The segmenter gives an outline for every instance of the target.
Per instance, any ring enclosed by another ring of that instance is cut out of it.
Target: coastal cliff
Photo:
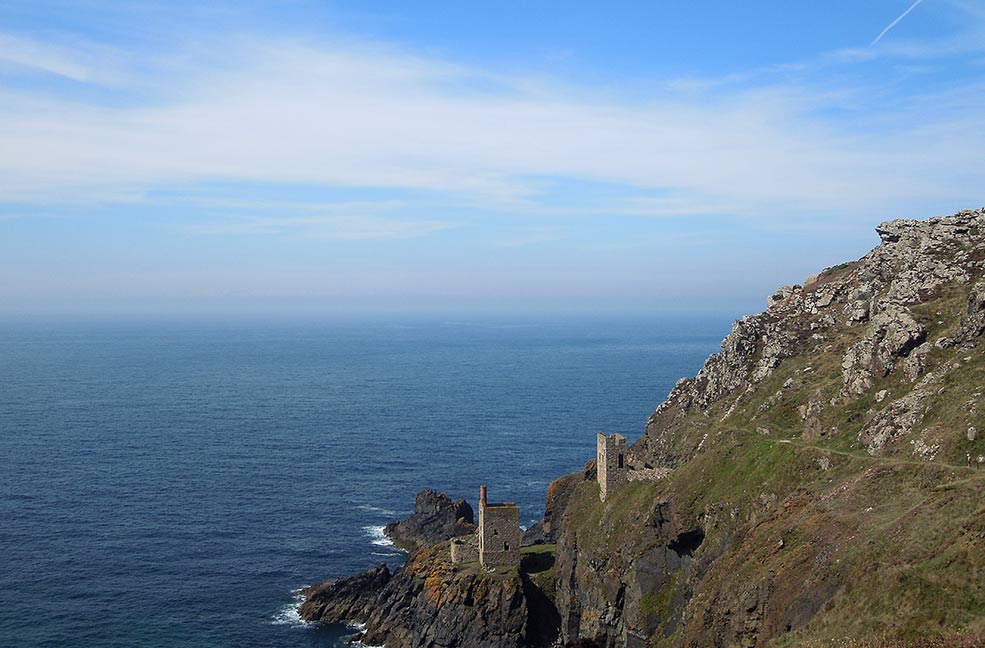
[[[981,337],[985,327],[985,209],[924,221],[892,221],[876,228],[883,242],[861,260],[825,270],[797,286],[782,287],[770,297],[766,312],[737,321],[721,348],[694,378],[681,380],[647,422],[645,435],[629,449],[630,462],[672,468],[665,478],[649,483],[629,483],[600,504],[595,483],[582,482],[566,508],[557,543],[557,599],[563,640],[589,639],[601,646],[749,646],[894,645],[979,645],[985,622],[985,596],[981,571],[985,545],[985,479],[982,398],[985,376]]]
[[[601,501],[593,465],[556,481],[549,490],[546,519],[528,535],[527,542],[550,542],[550,567],[492,574],[448,563],[446,542],[419,551],[395,574],[382,567],[358,577],[316,586],[310,590],[301,615],[311,620],[366,622],[368,642],[391,646],[530,646],[558,644],[612,648],[736,646],[978,646],[985,626],[985,448],[982,391],[985,387],[985,209],[922,221],[891,221],[876,228],[882,243],[862,259],[824,270],[798,285],[777,289],[763,313],[741,319],[695,378],[682,379],[646,422],[645,434],[629,448],[627,462],[650,471],[654,478],[625,483]]]

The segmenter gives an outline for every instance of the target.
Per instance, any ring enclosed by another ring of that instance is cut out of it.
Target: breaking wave
[[[278,612],[274,614],[271,620],[271,625],[279,625],[297,628],[308,628],[313,626],[313,623],[304,620],[300,617],[299,610],[305,599],[303,592],[304,587],[291,591],[294,598],[291,603],[281,608]]]
[[[394,544],[384,533],[384,526],[369,525],[363,527],[364,532],[369,536],[373,545],[390,549],[394,549],[396,548]]]

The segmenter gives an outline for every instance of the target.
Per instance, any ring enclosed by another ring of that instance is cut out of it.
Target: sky
[[[832,0],[667,2],[412,2],[303,0],[226,2],[0,1],[0,314],[63,311],[275,310],[352,308],[683,309],[714,307],[759,310],[774,288],[864,254],[879,241],[872,230],[883,219],[931,217],[985,204],[985,0]]]

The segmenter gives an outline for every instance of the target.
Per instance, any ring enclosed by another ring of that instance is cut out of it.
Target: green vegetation
[[[670,614],[670,610],[674,594],[677,589],[681,577],[678,571],[657,591],[648,593],[643,596],[640,603],[640,607],[643,614],[657,623],[660,628],[664,626]]]
[[[821,277],[825,279],[843,274],[847,271],[853,269],[858,265],[858,261],[849,261],[846,263],[839,263],[838,265],[832,266],[821,271]]]
[[[595,483],[580,484],[567,513],[581,552],[591,555],[616,555],[630,561],[657,540],[646,532],[658,502],[671,500],[679,517],[703,521],[710,544],[725,539],[732,550],[718,558],[699,587],[707,594],[743,583],[769,582],[773,592],[789,592],[789,605],[816,605],[796,598],[798,592],[829,592],[818,602],[824,613],[806,615],[812,621],[777,638],[775,646],[848,645],[853,638],[876,637],[905,642],[952,632],[985,632],[985,505],[985,467],[978,471],[965,467],[965,454],[985,455],[985,412],[977,410],[985,384],[985,358],[982,353],[936,348],[927,356],[927,372],[946,362],[959,362],[960,369],[947,372],[912,433],[940,446],[936,461],[927,461],[912,453],[871,456],[857,438],[875,415],[915,389],[899,369],[880,379],[859,399],[842,399],[841,357],[864,331],[864,327],[827,329],[818,350],[785,359],[768,378],[735,406],[725,398],[704,415],[696,411],[675,425],[679,444],[702,450],[658,484],[629,483],[600,504]],[[913,309],[933,340],[957,332],[968,290],[961,287]],[[645,617],[661,620],[652,641],[662,643],[663,622],[681,585],[679,573],[657,590],[644,594],[638,604]],[[803,409],[814,399],[821,404],[815,433],[808,432]],[[965,436],[969,426],[980,431],[973,442]],[[889,394],[879,403],[875,395],[883,389]]]
[[[535,585],[550,598],[554,596],[555,562],[556,545],[552,544],[529,546],[521,549],[522,558],[520,568],[521,572],[526,574]]]

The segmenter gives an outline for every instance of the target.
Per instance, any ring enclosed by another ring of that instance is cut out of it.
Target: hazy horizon
[[[532,322],[571,318],[578,320],[601,319],[649,319],[726,318],[730,321],[765,310],[765,299],[751,300],[665,302],[600,299],[596,300],[442,299],[313,298],[309,297],[165,299],[148,297],[143,299],[113,300],[49,300],[7,305],[0,310],[0,321],[65,320],[156,320],[271,320],[322,321],[372,319],[454,321],[458,318],[463,322],[501,321]]]

